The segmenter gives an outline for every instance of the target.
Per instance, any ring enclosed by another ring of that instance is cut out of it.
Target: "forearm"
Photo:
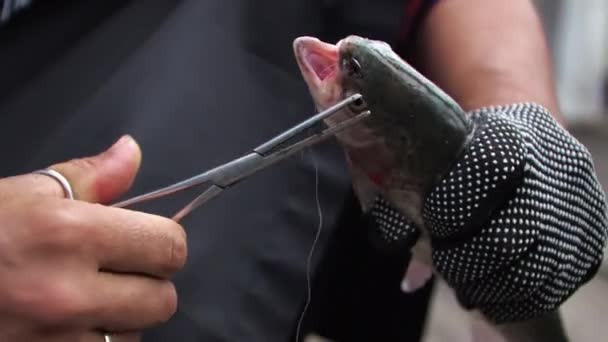
[[[417,42],[416,66],[426,75],[448,93],[467,110],[489,105],[511,104],[515,102],[533,101],[547,107],[561,122],[554,84],[551,59],[541,23],[531,1],[527,0],[442,0],[432,9],[420,30]]]
[[[431,11],[419,31],[417,51],[414,62],[421,71],[443,89],[467,110],[493,105],[505,105],[517,102],[535,102],[548,108],[558,121],[562,122],[555,90],[551,58],[541,23],[531,0],[441,0]],[[555,334],[555,340],[567,340],[559,318],[559,313],[555,313],[542,319],[513,325],[507,324],[500,328],[509,341],[524,341],[528,337],[540,334]]]

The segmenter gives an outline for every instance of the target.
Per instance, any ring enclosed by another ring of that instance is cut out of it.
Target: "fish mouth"
[[[302,72],[306,77],[308,81],[314,82],[316,86],[320,86],[324,83],[336,79],[339,70],[338,66],[339,54],[339,49],[337,45],[327,43],[323,42],[316,38],[312,37],[300,37],[295,40],[293,45],[298,64]]]

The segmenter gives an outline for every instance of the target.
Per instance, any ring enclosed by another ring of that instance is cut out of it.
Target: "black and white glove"
[[[468,113],[475,126],[474,135],[457,161],[425,197],[422,215],[431,240],[433,267],[455,291],[464,308],[478,309],[489,319],[497,323],[514,322],[533,318],[554,310],[597,273],[608,236],[608,219],[606,197],[596,176],[592,159],[587,149],[557,123],[546,109],[536,104],[527,103],[484,108]],[[378,197],[370,211],[375,223],[374,234],[384,248],[411,248],[420,235],[420,230],[382,198]]]

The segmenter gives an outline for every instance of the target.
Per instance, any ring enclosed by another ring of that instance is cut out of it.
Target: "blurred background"
[[[583,1],[563,0],[535,0],[536,4],[543,19],[545,28],[554,58],[560,101],[564,114],[571,123],[595,123],[606,118],[608,91],[608,25],[606,19],[608,15],[608,0],[587,0]]]
[[[592,153],[599,178],[606,192],[608,185],[608,0],[536,0],[535,2],[541,15],[553,56],[557,88],[561,109],[569,129]],[[606,314],[608,307],[608,258],[605,257],[603,266],[597,276],[565,303],[562,310],[566,328],[573,342],[600,341],[608,340],[608,318]],[[433,301],[424,341],[429,342],[441,342],[470,341],[469,319],[459,307],[454,297],[443,282],[435,288]]]

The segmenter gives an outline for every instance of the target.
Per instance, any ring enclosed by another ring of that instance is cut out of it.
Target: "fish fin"
[[[406,293],[412,293],[426,285],[432,277],[433,273],[432,268],[428,265],[416,259],[412,258],[409,264],[405,275],[401,283],[401,290]]]
[[[432,262],[430,241],[426,237],[422,236],[412,248],[412,256],[404,277],[401,284],[402,291],[406,293],[411,293],[421,288],[429,282],[433,275],[433,271]]]

